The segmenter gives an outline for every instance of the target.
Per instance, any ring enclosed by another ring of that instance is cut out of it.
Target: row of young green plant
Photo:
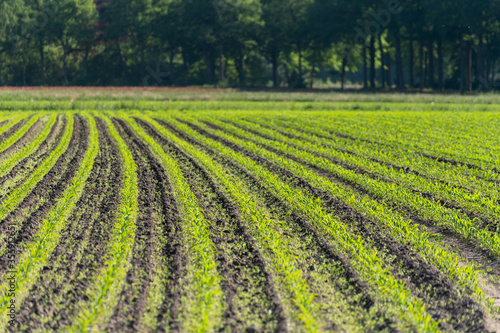
[[[26,121],[21,127],[5,140],[3,140],[0,144],[0,152],[4,151],[17,141],[24,136],[29,129],[38,121],[41,116],[42,115],[36,114],[35,114]],[[16,123],[12,122],[11,122],[9,127],[12,127]]]
[[[208,155],[198,150],[190,144],[180,139],[154,121],[149,120],[149,124],[165,138],[190,156],[204,167],[217,183],[221,184],[224,191],[236,205],[251,234],[252,238],[256,243],[257,247],[276,275],[280,277],[278,280],[285,285],[287,292],[291,295],[295,309],[292,314],[296,312],[296,316],[288,314],[287,318],[298,318],[303,328],[310,332],[317,332],[320,327],[320,320],[317,316],[318,306],[304,276],[304,272],[297,266],[297,260],[286,237],[281,232],[283,222],[277,221],[271,217],[269,213],[254,200],[250,191],[242,181],[228,172]]]
[[[455,160],[459,162],[472,164],[486,170],[494,169],[499,163],[498,154],[499,148],[495,140],[495,135],[498,127],[491,124],[499,125],[497,113],[447,113],[423,113],[416,121],[405,123],[412,113],[394,113],[393,117],[388,117],[378,113],[368,113],[364,116],[358,113],[348,114],[341,118],[336,113],[328,116],[322,115],[315,117],[301,117],[300,121],[314,127],[384,144],[406,148],[419,152]],[[476,124],[477,129],[466,132],[453,130],[455,124],[471,122]],[[453,122],[446,119],[451,118]]]
[[[272,193],[286,202],[288,207],[312,222],[324,236],[328,238],[336,248],[350,258],[350,263],[358,273],[361,279],[367,283],[374,298],[387,304],[387,311],[393,314],[398,319],[396,323],[400,329],[405,330],[411,327],[419,331],[436,331],[439,324],[432,320],[431,316],[426,312],[424,303],[405,288],[404,282],[393,277],[385,263],[374,249],[337,217],[326,212],[320,200],[303,193],[284,182],[277,176],[258,163],[242,154],[226,147],[219,142],[202,135],[188,126],[168,118],[162,118],[178,129],[199,142],[210,147],[228,158],[257,179]],[[198,125],[210,131],[210,129],[192,119],[185,119]],[[300,169],[306,172],[302,165]]]
[[[298,139],[329,147],[352,154],[400,168],[404,168],[406,172],[417,173],[424,176],[430,180],[436,180],[465,189],[481,193],[489,197],[499,196],[498,188],[494,182],[484,179],[495,180],[500,179],[500,175],[492,171],[486,172],[461,165],[455,165],[424,156],[416,152],[395,146],[384,146],[369,142],[340,137],[324,130],[312,127],[302,123],[281,121],[276,118],[252,117],[244,116],[240,118],[267,128],[274,129],[279,132]]]
[[[61,140],[55,149],[51,151],[41,164],[31,172],[24,182],[10,191],[6,197],[4,197],[0,203],[0,221],[4,219],[15,210],[18,205],[29,195],[43,178],[52,168],[67,149],[70,143],[73,133],[74,117],[70,114],[66,114],[67,120],[67,124]],[[12,237],[17,235],[20,229],[22,221],[18,221],[19,224],[9,226],[10,230],[10,236]],[[0,254],[4,254],[6,249],[5,237],[8,235],[3,233],[0,237],[1,243],[0,250]],[[38,207],[43,204],[46,199],[40,198],[36,204]]]
[[[460,286],[476,296],[484,303],[489,302],[478,283],[478,276],[480,272],[474,264],[465,264],[465,260],[442,245],[432,239],[432,235],[400,214],[394,211],[386,204],[372,199],[348,188],[337,184],[321,176],[309,168],[282,155],[276,154],[248,140],[238,138],[222,131],[212,129],[204,124],[193,119],[188,120],[212,134],[236,144],[242,148],[251,151],[291,172],[295,175],[307,181],[314,186],[329,193],[354,209],[375,220],[385,227],[394,238],[409,246],[441,270]],[[290,155],[294,155],[294,151],[287,151]],[[191,131],[192,135],[202,136]],[[314,155],[306,158],[315,159]],[[325,165],[333,164],[325,161]],[[359,182],[365,182],[362,177]],[[277,146],[274,142],[273,149]]]
[[[15,293],[10,292],[9,282],[3,282],[0,286],[0,315],[5,318],[12,299],[19,305],[24,301],[34,283],[39,279],[41,270],[46,264],[52,253],[59,242],[61,231],[64,227],[67,220],[81,196],[88,177],[92,169],[94,161],[98,151],[98,134],[94,119],[86,115],[85,117],[89,124],[90,131],[89,138],[89,147],[85,153],[81,165],[77,173],[56,204],[39,224],[38,229],[32,241],[28,243],[26,247],[13,268],[10,269],[15,276]],[[0,324],[0,331],[4,331],[6,328],[7,321],[3,320]]]
[[[30,155],[34,153],[47,138],[52,128],[55,124],[57,118],[57,114],[52,114],[48,120],[44,118],[44,124],[42,129],[34,139],[7,156],[3,156],[2,160],[0,160],[0,177],[6,175],[18,162],[23,160]]]
[[[431,111],[436,112],[450,111],[457,112],[489,112],[498,110],[498,106],[493,104],[480,104],[438,103],[432,104],[424,102],[412,102],[408,101],[402,102],[387,101],[387,103],[354,101],[346,101],[339,99],[333,103],[328,101],[300,100],[289,99],[285,96],[280,100],[272,100],[272,94],[251,100],[238,98],[232,99],[209,99],[199,98],[199,100],[179,97],[167,98],[160,96],[152,97],[148,99],[140,99],[123,96],[114,99],[106,98],[95,98],[91,100],[79,99],[45,99],[34,101],[4,100],[0,101],[0,109],[7,112],[46,111],[62,110],[81,111],[91,110],[104,111],[138,110],[142,111],[149,110],[180,110],[203,111],[232,110],[263,111],[275,110],[298,111],[368,111],[386,112],[390,111],[415,112]],[[248,95],[244,97],[252,97]]]
[[[495,221],[500,221],[500,207],[498,203],[498,197],[484,197],[480,194],[473,194],[460,188],[454,187],[445,184],[431,182],[424,178],[402,171],[398,171],[375,162],[322,146],[284,136],[274,131],[234,121],[247,129],[254,130],[274,139],[272,140],[257,136],[251,133],[224,122],[212,121],[217,125],[232,133],[261,144],[283,151],[324,170],[346,181],[358,184],[366,191],[377,198],[407,209],[418,214],[420,218],[433,221],[437,225],[444,226],[458,233],[467,240],[475,239],[482,246],[493,252],[500,254],[500,237],[496,234],[484,229],[480,222],[470,218],[459,210],[445,207],[437,200],[424,197],[421,192],[432,194],[435,198],[455,203],[465,210],[478,213]],[[351,171],[333,163],[329,163],[329,160],[347,165],[358,170],[375,174],[371,177]]]

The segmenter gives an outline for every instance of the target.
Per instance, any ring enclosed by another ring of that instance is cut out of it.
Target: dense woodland
[[[421,89],[473,91],[498,89],[496,73],[500,64],[500,0],[369,0],[73,0],[0,0],[0,85],[98,85],[165,86],[207,85],[220,86],[308,88],[313,87],[362,87],[366,89]]]

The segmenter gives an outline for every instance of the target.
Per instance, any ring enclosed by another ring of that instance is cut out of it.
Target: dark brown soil
[[[89,282],[103,264],[106,246],[114,220],[115,212],[118,206],[122,172],[118,149],[110,137],[105,124],[97,117],[96,122],[99,135],[99,151],[92,170],[82,196],[76,205],[77,209],[68,220],[68,223],[62,233],[61,239],[43,272],[45,278],[32,288],[22,310],[20,321],[26,325],[28,331],[35,329],[55,330],[63,326],[70,325],[73,313],[79,310],[75,305],[83,298]],[[47,322],[41,322],[43,317],[53,319]]]
[[[250,184],[253,191],[260,194],[264,199],[267,206],[275,216],[283,217],[294,226],[295,231],[302,236],[303,240],[309,238],[312,242],[308,244],[308,248],[318,262],[331,261],[338,263],[342,268],[345,280],[350,284],[345,291],[345,297],[352,300],[356,299],[357,304],[368,311],[376,302],[369,297],[367,285],[359,279],[357,274],[350,265],[347,258],[334,249],[330,242],[325,239],[311,223],[294,213],[289,217],[284,217],[283,212],[289,211],[287,203],[282,201],[282,199],[275,196],[255,178],[235,164],[231,160],[221,156],[217,152],[206,146],[197,142],[183,133],[178,131],[167,123],[161,120],[156,120],[161,124],[173,132],[178,136],[194,145],[202,147],[211,153],[211,157],[232,170],[241,178],[246,180]],[[383,323],[375,328],[378,330],[394,331],[393,323],[385,314],[380,313]],[[188,124],[207,137],[214,139],[210,134],[199,128],[193,125]]]
[[[5,233],[9,226],[17,226],[17,234],[14,244],[15,252],[20,253],[24,244],[32,240],[38,229],[38,225],[48,212],[55,204],[75,175],[88,144],[88,126],[82,117],[76,115],[75,120],[75,126],[71,141],[67,150],[58,160],[54,166],[44,177],[30,194],[24,198],[17,208],[2,221],[0,221],[0,233]],[[7,257],[3,254],[0,258],[0,275],[4,274],[7,268],[6,261]],[[46,202],[39,206],[40,198],[47,198]]]
[[[42,128],[43,122],[41,118],[39,118],[26,132],[23,136],[6,149],[4,151],[0,152],[0,158],[4,157],[2,156],[7,156],[16,150],[22,147],[27,144],[31,141],[38,135]]]
[[[22,183],[31,171],[36,169],[48,156],[53,149],[55,149],[61,140],[67,124],[67,119],[60,114],[46,139],[42,143],[36,152],[27,157],[15,165],[13,169],[9,173],[2,177],[0,177],[0,187],[4,186],[5,182],[15,177],[22,175],[24,175],[11,186],[14,187],[18,184]],[[28,168],[29,163],[33,167]]]
[[[486,229],[494,233],[498,232],[499,224],[489,218],[484,214],[461,207],[455,202],[439,198],[434,194],[406,188],[416,195],[431,200],[448,209],[452,209],[457,211],[473,220],[476,219],[478,226],[482,229]],[[353,171],[359,174],[366,175],[375,180],[393,184],[394,181],[383,176],[370,172],[349,164],[342,162],[321,154],[310,151],[307,151],[312,155],[324,158],[332,163],[340,166],[345,169]],[[314,170],[325,177],[337,179],[326,170],[320,169],[312,164],[297,158],[267,145],[259,144],[268,150],[305,165]],[[358,184],[343,180],[342,181],[358,191],[373,197],[370,193],[365,190]],[[274,140],[273,139],[253,130],[241,128],[254,134],[270,140]],[[212,128],[223,131],[224,129],[214,124],[204,121],[203,123]],[[413,213],[409,207],[404,207],[404,212]],[[246,138],[230,133],[234,136],[248,141]],[[421,175],[419,176],[430,181],[436,181]],[[403,207],[394,205],[395,208],[401,210]],[[472,193],[474,191],[464,189]],[[440,182],[449,185],[447,182]],[[238,124],[232,124],[238,127]]]
[[[19,121],[10,128],[7,131],[0,135],[0,143],[1,143],[6,140],[10,137],[22,127],[32,116],[27,117]]]
[[[417,154],[430,159],[435,160],[449,164],[453,166],[464,166],[469,169],[473,169],[481,171],[486,171],[485,169],[479,166],[474,164],[456,160],[449,158],[440,157],[435,155],[421,152],[413,152],[410,154]],[[406,150],[401,147],[396,147],[390,144],[356,137],[332,131],[326,131],[331,134],[339,137],[349,139],[355,141],[359,141],[377,145],[391,148],[392,149]],[[327,136],[325,136],[318,133],[314,133],[303,129],[295,129],[305,133],[328,139],[331,139]],[[491,170],[496,173],[500,173],[500,171],[496,167]],[[484,181],[499,183],[500,181],[487,180]]]
[[[394,258],[393,267],[401,267],[403,272],[397,272],[400,278],[407,281],[407,286],[417,295],[425,299],[429,306],[427,310],[435,320],[449,319],[452,326],[448,328],[446,323],[441,323],[442,329],[449,329],[473,331],[481,332],[485,330],[484,325],[484,314],[479,305],[468,297],[461,297],[453,284],[434,267],[428,264],[413,251],[405,245],[400,244],[390,236],[375,222],[368,219],[323,191],[313,187],[305,181],[293,175],[279,166],[274,165],[270,162],[225,140],[219,138],[191,124],[192,128],[204,135],[220,142],[256,160],[277,174],[285,181],[323,200],[325,207],[338,216],[345,222],[355,226],[362,236],[366,239],[371,240],[373,245],[380,251],[389,255]]]
[[[137,228],[132,260],[132,268],[128,273],[126,279],[126,285],[121,295],[119,304],[110,324],[109,331],[132,332],[137,331],[140,318],[146,309],[147,299],[154,273],[154,269],[163,263],[155,261],[156,256],[168,258],[168,269],[167,294],[159,313],[157,331],[163,331],[166,324],[173,332],[179,331],[180,324],[177,320],[180,303],[179,280],[184,274],[186,259],[181,249],[182,239],[179,216],[176,203],[165,171],[147,146],[137,136],[123,120],[113,119],[115,125],[131,151],[138,167],[139,189],[139,214],[136,223]],[[166,239],[166,243],[161,244],[161,239]],[[170,318],[163,318],[168,313]],[[159,245],[159,253],[155,252]]]
[[[198,163],[161,136],[158,132],[145,122],[139,119],[134,119],[160,144],[167,153],[178,161],[182,171],[205,213],[205,217],[211,221],[210,226],[211,239],[217,248],[217,258],[218,270],[223,278],[222,287],[225,293],[227,307],[223,330],[229,329],[232,333],[249,329],[242,318],[238,318],[238,310],[248,310],[246,309],[238,309],[233,300],[239,290],[252,291],[255,299],[252,311],[257,314],[261,320],[261,327],[269,326],[270,321],[275,321],[276,331],[286,331],[286,323],[281,302],[273,286],[272,277],[266,269],[264,260],[256,247],[249,230],[242,221],[238,210],[217,184]],[[268,307],[273,309],[274,320],[269,319]],[[250,267],[259,268],[249,272]],[[245,244],[244,248],[237,245]]]
[[[364,158],[368,160],[393,169],[398,171],[402,171],[406,173],[415,175],[434,182],[439,182],[443,184],[456,187],[467,191],[470,193],[474,193],[474,190],[467,188],[463,186],[451,183],[445,180],[435,178],[425,175],[418,171],[412,169],[408,167],[402,167],[390,162],[378,160],[379,159],[367,157],[346,149],[342,149],[332,145],[326,144],[321,145],[342,153],[345,153],[353,156],[360,157]],[[314,140],[310,140],[306,138],[299,137],[285,132],[275,128],[251,121],[252,120],[246,120],[248,122],[267,129],[273,130],[284,136],[294,139],[315,143]],[[251,130],[231,121],[225,120],[225,122],[257,135],[271,140],[276,140],[255,130]],[[291,143],[287,142],[286,143],[295,147],[301,149],[300,148]],[[205,123],[208,125],[216,126],[210,123]],[[316,155],[323,156],[318,154]],[[310,152],[314,154],[314,152]]]

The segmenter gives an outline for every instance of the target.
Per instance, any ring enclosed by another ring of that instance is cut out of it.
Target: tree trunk
[[[224,82],[225,77],[224,76],[225,71],[224,70],[224,61],[223,46],[222,41],[219,45],[219,73],[221,83],[223,80]]]
[[[207,69],[207,79],[210,84],[213,84],[214,82],[214,70],[209,50],[208,45],[205,44],[203,47],[203,52],[206,65]]]
[[[428,61],[429,65],[428,72],[428,84],[431,89],[434,89],[434,83],[435,85],[434,76],[434,53],[433,42],[432,38],[429,42],[428,49]]]
[[[89,46],[87,45],[85,46],[84,63],[84,75],[85,85],[89,84],[88,83],[88,64],[89,50]]]
[[[235,58],[235,65],[238,75],[239,85],[243,87],[246,83],[245,73],[244,56],[245,55],[241,54],[239,56]]]
[[[438,74],[439,86],[439,90],[443,90],[444,88],[444,74],[443,61],[444,63],[443,56],[442,38],[443,37],[439,36],[438,41]]]
[[[368,77],[367,58],[367,51],[366,44],[363,44],[363,85],[364,89],[367,89],[368,87]]]
[[[386,53],[385,59],[386,57],[387,72],[386,70],[387,76],[387,85],[389,89],[392,89],[393,80],[392,65],[391,57],[390,53]]]
[[[174,63],[175,51],[173,47],[170,51],[169,58],[169,72],[170,84],[173,86],[175,83],[174,70]]]
[[[117,41],[117,44],[116,44],[119,56],[120,66],[121,67],[125,85],[128,85],[128,78],[126,64],[125,58],[122,50],[119,43]]]
[[[421,37],[419,44],[419,66],[420,84],[420,90],[422,91],[424,88],[424,54],[422,38]]]
[[[141,70],[141,81],[142,85],[144,85],[145,71],[145,58],[144,45],[141,44],[141,52],[140,56]]]
[[[274,88],[278,88],[278,72],[277,74],[278,68],[278,56],[277,52],[272,52],[272,62],[273,80],[273,84]]]
[[[303,86],[303,78],[302,61],[302,53],[301,46],[302,45],[298,44],[299,62],[299,69],[298,67],[299,73],[298,84],[296,85],[300,88],[304,87]]]
[[[344,54],[342,61],[341,74],[341,90],[344,91],[345,83],[346,63],[347,65],[347,56]]]
[[[468,84],[468,91],[471,92],[472,90],[472,47],[470,43],[468,45]]]
[[[375,88],[376,84],[375,77],[375,37],[371,35],[370,42],[370,86],[371,88]]]
[[[40,59],[41,73],[41,84],[44,85],[45,85],[45,67],[44,50],[44,46],[43,37],[40,37],[39,48]]]
[[[410,38],[409,45],[409,67],[410,83],[410,87],[414,88],[413,87],[415,86],[414,73],[414,66],[415,68],[414,61],[414,53],[413,42]]]
[[[464,53],[465,53],[464,47],[464,43],[461,35],[460,40],[459,52],[460,54],[460,90],[461,94],[464,94],[465,88],[465,57]]]
[[[395,33],[396,47],[396,79],[397,85],[399,89],[404,89],[404,78],[403,65],[401,49],[401,40],[398,29]]]
[[[481,91],[487,89],[487,84],[482,84],[486,81],[485,77],[484,64],[484,47],[483,38],[480,34],[479,36],[479,41],[477,58],[477,62],[476,66],[477,66],[476,72],[477,70],[476,77],[478,78],[479,84],[479,90]]]
[[[64,83],[66,85],[68,85],[68,74],[66,58],[67,57],[67,53],[64,47],[63,48],[63,65]]]
[[[315,72],[316,64],[314,60],[313,59],[312,65],[310,77],[311,78],[310,85],[310,89],[313,89],[314,85],[315,76]]]
[[[386,76],[385,72],[385,55],[382,42],[381,36],[379,33],[378,38],[378,39],[380,54],[381,63],[380,72],[382,88],[384,88],[386,87],[386,83],[385,76]]]

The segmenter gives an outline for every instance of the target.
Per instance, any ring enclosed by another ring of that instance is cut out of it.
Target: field
[[[111,92],[59,90],[55,91],[0,91],[0,204],[0,331],[221,332],[477,332],[500,331],[500,109],[497,95],[466,96],[329,94],[232,92],[188,91]]]

